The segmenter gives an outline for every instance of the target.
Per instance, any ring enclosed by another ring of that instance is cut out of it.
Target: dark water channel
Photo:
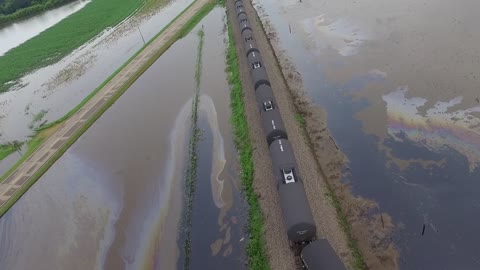
[[[226,267],[230,269],[245,269],[244,247],[246,243],[244,235],[244,209],[245,203],[240,196],[238,175],[236,159],[236,151],[232,139],[230,120],[230,90],[225,76],[221,76],[225,69],[225,52],[227,44],[226,25],[226,19],[224,9],[217,8],[213,10],[211,15],[198,24],[204,26],[204,50],[201,70],[202,74],[199,91],[198,128],[202,131],[198,145],[198,166],[196,182],[196,189],[193,204],[192,215],[190,269],[222,269]],[[185,254],[181,254],[178,269],[182,269]]]
[[[22,142],[28,140],[28,136],[34,134],[34,129],[46,121],[51,122],[59,119],[76,106],[97,87],[121,66],[144,45],[140,32],[147,41],[154,36],[192,2],[191,0],[180,0],[170,1],[155,1],[149,10],[141,12],[131,17],[121,24],[105,30],[100,34],[56,63],[37,70],[24,76],[19,84],[8,91],[0,94],[0,143],[3,144],[17,140]],[[19,159],[17,155],[12,154],[7,158],[0,161],[0,173],[2,174],[6,171]],[[32,122],[36,115],[43,112],[45,113],[41,120],[36,123]]]
[[[16,270],[31,269],[45,270],[60,269],[176,269],[181,248],[178,244],[184,201],[184,169],[188,161],[187,150],[190,133],[191,108],[195,84],[194,80],[196,52],[198,42],[197,29],[176,43],[145,72],[131,87],[51,168],[0,220],[0,269]],[[233,257],[243,253],[239,239],[241,226],[239,201],[235,173],[235,153],[231,139],[229,119],[229,98],[224,69],[224,10],[216,9],[201,22],[209,38],[204,47],[204,67],[213,69],[209,72],[205,71],[202,76],[202,89],[206,88],[201,99],[201,123],[208,121],[209,125],[203,126],[206,136],[201,145],[201,153],[206,155],[199,168],[202,178],[199,185],[197,198],[201,204],[195,206],[193,241],[195,247],[192,253],[194,262],[210,265],[210,245],[217,239],[224,236],[228,226],[230,231],[231,254],[223,256],[226,245],[215,265],[236,261]],[[222,189],[215,188],[214,183],[222,181]],[[216,200],[224,203],[220,206],[215,204]]]
[[[374,0],[364,1],[300,1],[286,0],[278,1],[264,0],[256,7],[275,29],[279,43],[302,76],[306,89],[313,99],[327,111],[329,129],[340,148],[347,155],[349,169],[342,180],[351,184],[354,193],[377,202],[380,210],[391,215],[395,224],[394,242],[400,251],[400,269],[480,269],[480,259],[477,246],[480,238],[477,230],[480,226],[480,168],[480,91],[480,34],[476,29],[480,2],[465,0],[455,2],[440,0],[387,2]],[[422,236],[423,224],[426,232]]]

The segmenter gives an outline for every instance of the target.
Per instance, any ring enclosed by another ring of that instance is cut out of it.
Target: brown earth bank
[[[324,113],[318,108],[310,104],[301,91],[301,77],[295,73],[291,65],[284,67],[283,73],[279,66],[276,56],[263,29],[255,9],[250,2],[244,0],[244,5],[259,49],[266,68],[275,97],[288,133],[306,190],[307,196],[318,229],[317,238],[327,238],[337,253],[347,265],[352,265],[353,259],[348,244],[347,238],[338,223],[336,210],[331,201],[326,175],[331,176],[334,183],[339,183],[340,172],[345,159],[342,153],[336,149],[325,128]],[[273,179],[271,163],[269,152],[262,127],[249,70],[232,1],[227,1],[227,11],[233,30],[237,51],[242,82],[247,120],[249,124],[250,136],[254,150],[253,155],[255,166],[254,182],[255,188],[265,219],[265,233],[266,249],[271,269],[293,269],[299,266],[295,264],[294,253],[290,250],[282,217],[276,185]],[[360,202],[363,207],[357,211],[362,210],[363,217],[371,207],[372,203],[360,198],[353,198],[345,186],[338,184],[336,190],[345,194],[343,200],[352,206]],[[384,225],[375,235],[388,235],[393,228],[387,215],[383,215]],[[296,119],[297,111],[304,115],[307,121],[307,134]],[[376,227],[355,226],[355,228],[365,228],[365,232],[370,234],[370,228],[377,232]],[[324,159],[319,162],[317,153],[329,157],[328,162]],[[311,148],[310,137],[314,143],[315,151]],[[369,246],[376,242],[364,242]],[[322,170],[324,166],[328,168],[326,172]],[[378,241],[378,246],[386,241]],[[361,219],[351,219],[352,222]],[[377,257],[372,255],[372,261]],[[370,226],[376,222],[369,222]]]
[[[283,78],[286,82],[286,89],[291,97],[286,98],[294,105],[289,114],[293,116],[295,112],[303,116],[305,120],[305,139],[310,146],[322,181],[320,185],[325,191],[329,186],[337,197],[351,227],[352,236],[357,243],[369,269],[398,269],[399,252],[393,243],[392,235],[395,227],[390,216],[385,213],[378,213],[379,206],[375,202],[352,194],[350,187],[340,181],[343,174],[348,173],[348,159],[341,151],[328,131],[325,111],[317,105],[312,103],[310,98],[304,89],[302,75],[296,69],[289,57],[282,48],[275,31],[269,22],[268,15],[264,13],[261,6],[254,6],[258,14],[257,19],[263,27],[264,32],[268,38],[268,43],[276,61],[280,65]],[[341,247],[327,234],[326,236],[340,255]],[[313,210],[317,220],[326,216],[317,216],[318,212]],[[282,106],[282,116],[286,121],[284,106]],[[317,198],[316,200],[324,202],[324,198]],[[308,193],[311,180],[306,187]],[[311,202],[312,210],[316,205]],[[245,4],[250,9],[251,3]],[[299,164],[304,163],[301,157]],[[263,59],[266,58],[262,50]],[[292,132],[288,128],[289,136]],[[334,226],[330,221],[329,226]]]

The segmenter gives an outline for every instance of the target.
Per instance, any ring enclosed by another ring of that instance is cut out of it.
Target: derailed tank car
[[[329,243],[326,239],[320,239],[310,243],[304,247],[301,253],[301,258],[306,270],[347,270]]]

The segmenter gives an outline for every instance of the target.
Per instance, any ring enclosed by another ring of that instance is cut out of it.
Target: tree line
[[[26,18],[31,17],[38,14],[42,12],[53,8],[58,7],[67,3],[75,1],[76,0],[0,0],[0,27],[2,27],[17,20]]]

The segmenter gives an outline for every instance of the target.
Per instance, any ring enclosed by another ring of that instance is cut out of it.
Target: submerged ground
[[[479,189],[480,104],[478,88],[480,84],[480,53],[478,49],[480,38],[475,28],[479,21],[474,11],[480,7],[476,1],[406,1],[388,4],[382,1],[267,1],[257,2],[257,8],[267,28],[278,55],[284,58],[282,65],[292,85],[302,81],[308,97],[326,110],[326,126],[347,161],[344,166],[339,166],[326,155],[324,164],[332,180],[350,184],[354,194],[364,197],[368,216],[375,217],[362,225],[361,218],[366,213],[352,210],[351,220],[361,227],[359,233],[376,239],[365,240],[368,246],[378,251],[390,248],[390,242],[399,252],[398,268],[404,269],[476,269],[480,266],[474,248],[479,239],[474,231],[480,224],[471,217],[476,215],[480,201],[476,195]],[[388,235],[379,232],[389,226],[387,216],[391,216],[394,228]]]
[[[184,192],[184,169],[189,161],[186,150],[190,135],[188,122],[192,114],[192,101],[195,91],[195,67],[197,35],[193,33],[176,43],[138,79],[122,97],[110,108],[0,220],[0,228],[3,236],[0,242],[0,262],[9,269],[50,269],[59,267],[73,269],[174,269],[182,265],[177,262],[184,244],[179,241],[182,231],[182,215]],[[235,157],[229,123],[228,88],[224,71],[225,32],[224,9],[215,9],[202,23],[207,38],[204,49],[198,112],[203,133],[199,150],[203,158],[199,168],[193,220],[191,260],[197,266],[213,265],[243,268],[242,250],[243,226],[243,208],[236,176]],[[48,242],[48,248],[41,248]]]

